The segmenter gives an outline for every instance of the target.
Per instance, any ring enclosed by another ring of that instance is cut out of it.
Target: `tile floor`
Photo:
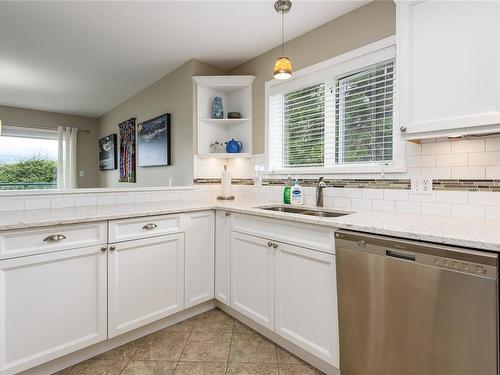
[[[268,340],[253,330],[218,309],[214,309],[97,356],[93,358],[56,373],[56,375],[227,375],[317,375],[322,374],[282,348]]]

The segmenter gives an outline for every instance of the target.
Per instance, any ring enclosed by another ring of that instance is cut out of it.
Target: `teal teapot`
[[[234,138],[229,141],[225,142],[226,144],[226,149],[227,153],[239,153],[242,151],[243,145],[241,141],[237,141]]]

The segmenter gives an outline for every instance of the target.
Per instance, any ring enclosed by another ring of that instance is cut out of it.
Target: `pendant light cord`
[[[281,22],[282,36],[281,51],[281,55],[283,58],[284,54],[284,13],[285,13],[283,8],[281,11]]]

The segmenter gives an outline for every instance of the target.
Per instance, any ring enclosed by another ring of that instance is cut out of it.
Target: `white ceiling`
[[[98,117],[187,61],[194,58],[225,69],[233,67],[280,44],[280,19],[273,9],[273,1],[84,1],[53,2],[37,1],[30,2],[18,1],[6,2],[0,1],[0,104]],[[369,2],[367,1],[296,1],[285,20],[287,41]]]

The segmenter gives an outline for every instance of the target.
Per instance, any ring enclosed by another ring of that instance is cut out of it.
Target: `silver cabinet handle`
[[[273,245],[273,243],[272,242],[268,242],[267,245],[268,247],[272,247]]]
[[[112,251],[113,251],[117,248],[114,246],[110,246],[109,250],[110,249]]]
[[[154,223],[149,223],[143,226],[144,231],[145,230],[152,230],[158,227],[158,225]]]
[[[400,128],[400,132],[406,132],[407,128],[406,126],[401,126]]]
[[[272,245],[275,250],[278,246],[279,245],[275,243]]]
[[[101,249],[102,252],[104,252],[108,249],[107,248],[106,246],[102,246]]]
[[[43,241],[47,242],[51,242],[60,241],[66,239],[66,236],[65,236],[61,234],[54,234],[45,238]]]
[[[231,215],[230,214],[229,212],[225,212],[225,215],[226,217]]]

